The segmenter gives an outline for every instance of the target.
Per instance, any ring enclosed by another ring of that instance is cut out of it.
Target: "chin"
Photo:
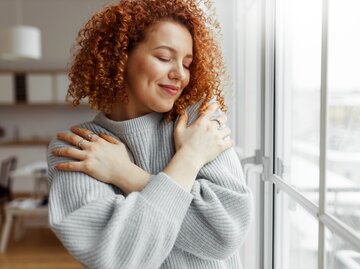
[[[153,110],[156,112],[161,113],[165,113],[171,111],[174,105],[174,103],[173,103],[166,105],[158,106]]]

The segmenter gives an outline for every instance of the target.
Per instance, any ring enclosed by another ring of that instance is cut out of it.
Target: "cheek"
[[[184,81],[183,89],[184,87],[185,89],[186,85],[187,87],[190,81],[190,72],[188,72],[187,77]]]
[[[160,79],[165,75],[167,71],[163,64],[160,64],[162,63],[155,61],[149,60],[147,61],[143,61],[139,66],[140,70],[138,71],[140,72],[145,76],[146,76],[150,83],[151,82],[155,80]]]

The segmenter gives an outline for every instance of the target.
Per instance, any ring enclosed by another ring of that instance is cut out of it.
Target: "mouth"
[[[160,87],[166,92],[170,95],[173,96],[177,95],[177,94],[180,89],[181,88],[171,85],[159,84]]]

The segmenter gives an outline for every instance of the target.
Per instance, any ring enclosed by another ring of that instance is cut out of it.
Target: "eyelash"
[[[158,57],[159,60],[165,62],[170,62],[170,60],[171,59],[167,58]]]
[[[167,58],[158,57],[159,60],[163,62],[169,62],[172,60]],[[190,66],[183,65],[185,69],[190,69]]]

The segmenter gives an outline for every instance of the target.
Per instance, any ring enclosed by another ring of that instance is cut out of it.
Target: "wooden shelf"
[[[41,139],[37,140],[23,140],[0,142],[0,146],[47,146],[50,142],[50,140],[44,140]]]

